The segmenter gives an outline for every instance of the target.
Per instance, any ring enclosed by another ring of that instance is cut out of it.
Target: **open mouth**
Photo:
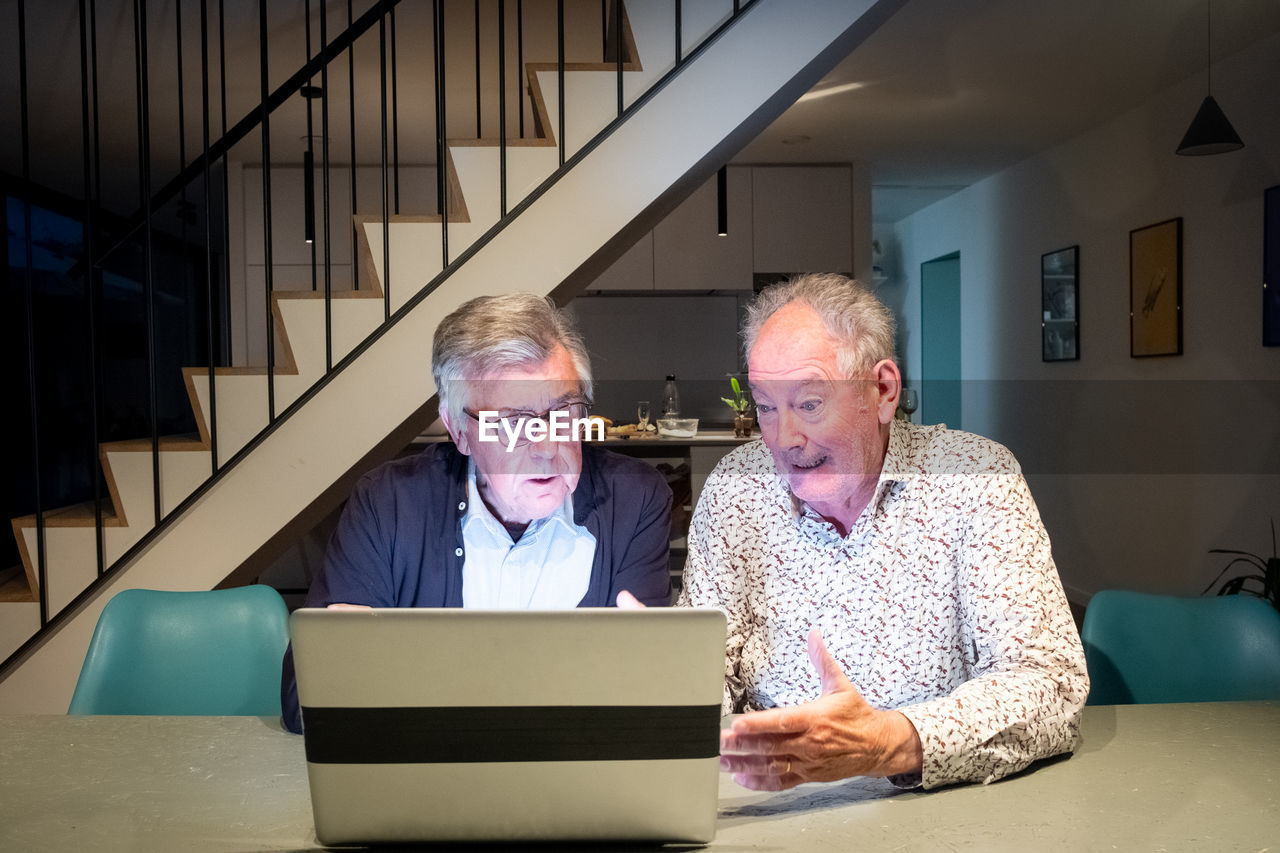
[[[808,471],[816,469],[823,465],[830,458],[827,456],[821,456],[812,460],[796,461],[791,462],[791,466],[797,470]]]

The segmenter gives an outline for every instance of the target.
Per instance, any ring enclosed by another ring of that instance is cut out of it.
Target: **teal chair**
[[[280,595],[271,587],[255,585],[225,590],[182,592],[131,589],[120,592],[107,603],[99,618],[67,713],[71,714],[152,715],[280,715],[281,662],[288,642],[287,609]]]
[[[1112,590],[1098,592],[1088,604],[1081,633],[1091,684],[1088,705],[1280,699],[1280,613],[1267,602],[1250,596],[1236,595],[1207,598],[1185,598]]]

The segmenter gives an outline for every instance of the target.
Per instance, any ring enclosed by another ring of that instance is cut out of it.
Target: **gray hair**
[[[482,296],[469,300],[442,320],[434,335],[432,351],[432,374],[439,396],[440,409],[448,414],[453,424],[460,424],[467,401],[463,379],[480,377],[500,369],[531,366],[546,360],[559,345],[569,352],[579,379],[581,392],[586,400],[592,400],[593,384],[590,362],[583,339],[568,311],[556,307],[551,300],[532,293],[511,293],[498,296]]]
[[[894,360],[895,322],[891,313],[862,283],[839,274],[822,273],[799,275],[762,291],[748,308],[743,330],[744,353],[748,360],[762,328],[768,319],[781,308],[796,301],[813,309],[829,333],[838,340],[837,368],[845,378],[857,378],[866,374],[881,360]]]

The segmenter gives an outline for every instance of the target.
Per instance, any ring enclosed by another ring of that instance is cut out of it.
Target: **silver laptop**
[[[655,608],[645,610],[489,611],[395,608],[366,611],[299,609],[290,618],[316,834],[323,844],[372,842],[578,840],[707,842],[714,836],[717,809],[720,706],[724,673],[725,619],[719,611]]]

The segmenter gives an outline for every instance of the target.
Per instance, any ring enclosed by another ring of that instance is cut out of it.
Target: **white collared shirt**
[[[478,491],[474,462],[469,462],[468,481],[468,504],[462,526],[465,554],[463,568],[463,607],[474,609],[563,609],[577,607],[588,589],[597,539],[585,528],[574,523],[572,494],[568,495],[559,509],[547,517],[534,520],[517,542],[483,502]]]
[[[1005,448],[972,434],[894,420],[876,492],[846,537],[810,507],[795,500],[763,441],[750,442],[726,456],[707,480],[693,516],[680,605],[721,607],[729,617],[724,712],[794,705],[817,699],[822,686],[806,652],[810,629],[820,628],[826,648],[872,707],[899,709],[916,727],[924,747],[923,782],[926,788],[959,781],[994,781],[1038,759],[1073,749],[1089,684],[1082,649],[1051,553],[1049,540],[1017,462]]]

